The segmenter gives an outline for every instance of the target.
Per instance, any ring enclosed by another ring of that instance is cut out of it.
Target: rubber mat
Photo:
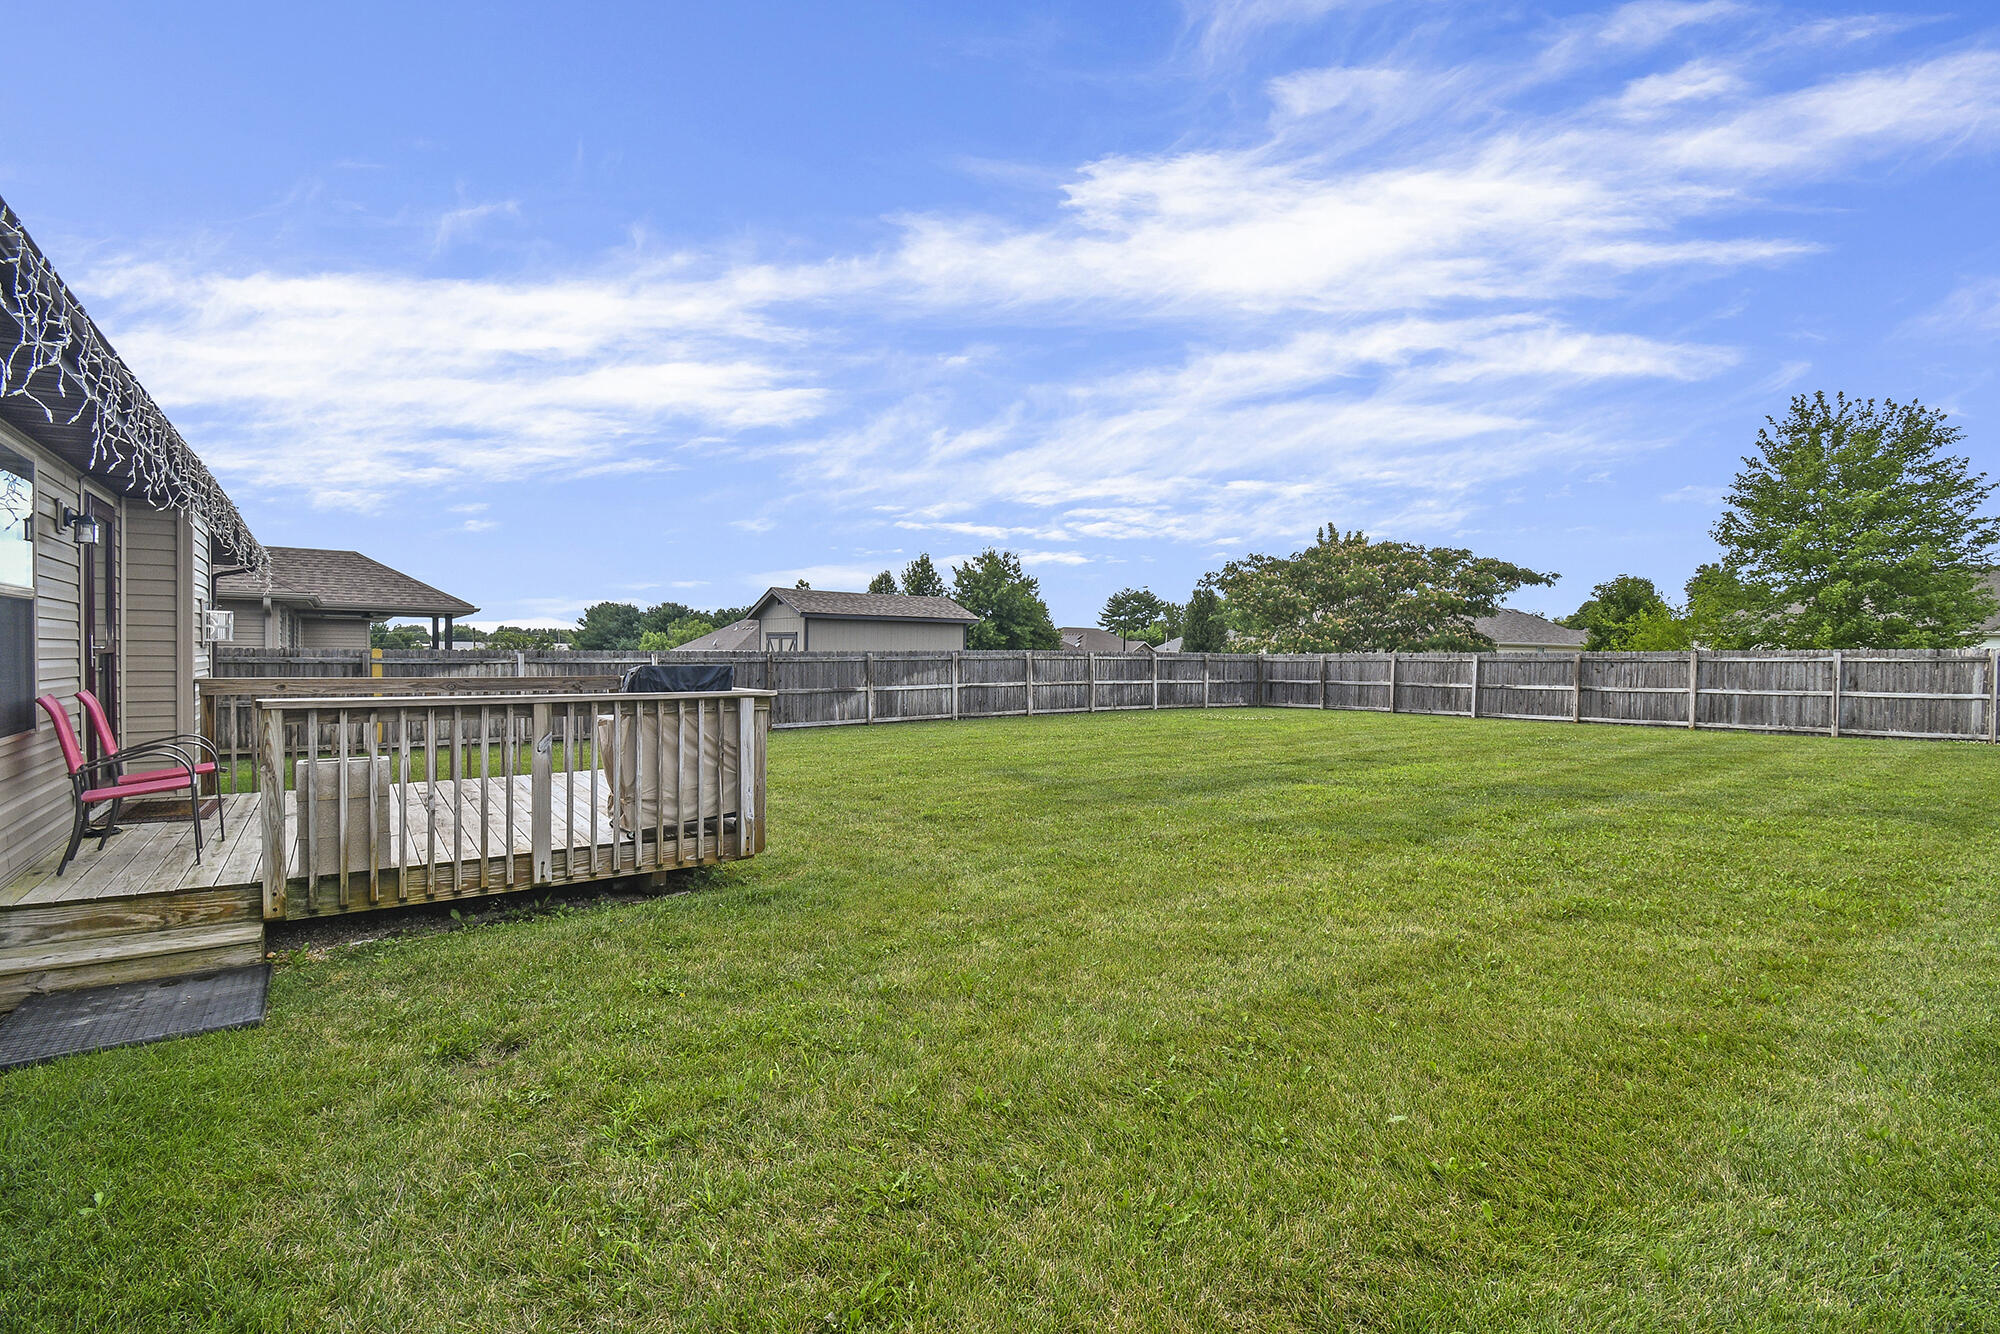
[[[152,980],[31,996],[0,1021],[0,1071],[47,1061],[58,1057],[254,1025],[265,1018],[270,964],[261,963],[203,976]]]

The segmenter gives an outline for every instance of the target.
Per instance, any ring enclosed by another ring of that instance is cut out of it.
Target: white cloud
[[[121,349],[232,486],[309,491],[320,504],[369,506],[406,491],[551,477],[616,476],[676,466],[677,450],[759,464],[760,511],[720,519],[754,535],[776,530],[792,493],[893,526],[1027,548],[1047,563],[1073,563],[1125,539],[1236,542],[1299,535],[1336,514],[1367,525],[1454,526],[1528,472],[1588,469],[1669,438],[1614,410],[1657,387],[1711,379],[1738,363],[1737,349],[1649,320],[1620,298],[1813,254],[1810,219],[1768,205],[1867,165],[1991,147],[2000,128],[2000,53],[1971,48],[1885,66],[1788,73],[1767,27],[1730,39],[1738,5],[1647,0],[1565,25],[1538,50],[1442,68],[1407,59],[1299,70],[1267,81],[1270,123],[1077,165],[1038,216],[911,213],[880,249],[787,264],[633,249],[582,273],[460,281],[381,273],[226,273],[149,259],[107,260],[81,278],[93,308],[115,311]],[[1214,53],[1328,13],[1327,3],[1214,5],[1190,13],[1190,30]],[[875,569],[837,564],[748,575],[750,583],[860,587]],[[1972,285],[1935,317],[1975,329],[1987,289]],[[1658,49],[1667,68],[1633,78],[1635,54]],[[1704,53],[1674,65],[1671,42],[1699,36]],[[1057,359],[1052,349],[1088,345],[1102,353]]]

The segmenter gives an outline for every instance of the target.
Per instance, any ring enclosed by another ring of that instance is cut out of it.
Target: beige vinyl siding
[[[770,648],[769,636],[773,634],[794,634],[800,637],[797,647],[802,650],[813,646],[805,641],[805,622],[794,610],[774,600],[760,618],[760,648]]]
[[[219,609],[234,612],[233,636],[226,642],[235,646],[265,648],[265,615],[259,602],[227,601],[217,603]]]
[[[181,696],[192,687],[182,632],[188,621],[183,612],[191,571],[185,569],[186,527],[180,512],[153,510],[135,502],[126,507],[124,552],[126,601],[122,645],[123,667],[120,718],[121,740],[129,744],[157,739],[180,731],[187,711]]]
[[[370,645],[370,626],[366,618],[329,618],[308,613],[300,618],[300,646],[307,648],[328,648],[367,649]]]
[[[809,617],[809,637],[804,646],[814,652],[861,652],[944,651],[963,649],[964,627],[955,623]]]
[[[36,463],[35,496],[37,694],[54,693],[68,703],[81,685],[82,653],[78,548],[57,528],[63,504],[75,505],[79,478],[74,471],[1,425],[7,444]],[[0,885],[67,837],[70,821],[70,786],[53,731],[38,710],[35,730],[0,739]]]
[[[211,557],[212,536],[205,520],[190,513],[187,517],[189,543],[187,564],[193,601],[188,613],[190,675],[195,679],[205,678],[211,674],[210,646],[202,639],[202,612],[213,607]],[[194,711],[180,731],[198,730],[198,709],[190,698],[190,704]]]

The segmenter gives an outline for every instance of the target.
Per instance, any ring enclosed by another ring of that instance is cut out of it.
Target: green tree
[[[1099,627],[1121,636],[1121,641],[1143,639],[1145,633],[1162,615],[1166,604],[1147,589],[1125,588],[1111,595],[1107,600],[1098,620]]]
[[[407,625],[392,627],[387,622],[374,622],[370,628],[370,643],[372,648],[395,650],[408,649],[427,649],[431,646],[430,634],[427,628],[415,625]]]
[[[968,629],[967,646],[974,649],[1055,649],[1062,643],[1045,602],[1040,598],[1038,580],[1026,575],[1016,554],[988,547],[980,556],[954,569],[952,598],[980,620]]]
[[[1634,647],[1627,642],[1642,623],[1649,627],[1648,635],[1655,635],[1660,618],[1674,619],[1673,610],[1650,579],[1634,575],[1620,575],[1595,586],[1590,599],[1560,622],[1566,627],[1587,631],[1586,650],[1597,651],[1628,649]]]
[[[1183,635],[1183,651],[1211,653],[1224,651],[1228,644],[1228,632],[1220,599],[1212,587],[1206,582],[1196,588],[1187,605]]]
[[[1702,564],[1684,586],[1687,608],[1685,616],[1690,646],[1718,649],[1738,649],[1752,647],[1754,643],[1754,627],[1750,625],[1746,613],[1751,604],[1751,596],[1736,576],[1718,562]]]
[[[642,631],[642,612],[632,603],[607,601],[591,604],[578,624],[573,643],[577,649],[599,651],[637,649]]]
[[[900,592],[894,575],[890,570],[884,570],[874,577],[867,587],[866,592],[873,594],[896,594]]]
[[[677,619],[660,629],[649,629],[642,633],[638,647],[645,651],[662,651],[669,650],[712,632],[716,627],[709,619],[696,615],[688,615]]]
[[[810,590],[812,586],[807,580],[802,577],[795,582],[794,588],[800,590]]]
[[[525,629],[503,624],[492,632],[487,641],[488,648],[511,651],[545,649],[556,643],[556,638],[550,631]]]
[[[1475,629],[1474,619],[1497,611],[1502,598],[1522,586],[1551,584],[1556,577],[1456,548],[1433,548],[1391,541],[1372,542],[1359,532],[1342,534],[1329,526],[1320,530],[1313,545],[1286,558],[1254,554],[1226,565],[1213,582],[1227,599],[1241,649],[1277,652],[1334,652],[1380,650],[1485,651],[1494,645]]]
[[[1783,420],[1770,417],[1758,433],[1756,454],[1745,457],[1712,534],[1723,549],[1723,566],[1742,586],[1742,604],[1733,618],[1745,643],[1784,648],[1948,648],[1973,643],[1996,603],[1982,582],[2000,538],[2000,521],[1982,512],[1995,487],[1962,456],[1945,453],[1963,437],[1939,409],[1818,394],[1794,397]]]
[[[907,596],[941,597],[949,596],[946,584],[936,569],[928,553],[921,554],[904,568],[902,582],[903,591]]]

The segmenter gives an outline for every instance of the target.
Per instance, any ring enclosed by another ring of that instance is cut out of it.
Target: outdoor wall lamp
[[[94,546],[101,540],[101,523],[97,516],[78,511],[66,506],[61,511],[60,527],[73,530],[74,541],[80,546]]]

